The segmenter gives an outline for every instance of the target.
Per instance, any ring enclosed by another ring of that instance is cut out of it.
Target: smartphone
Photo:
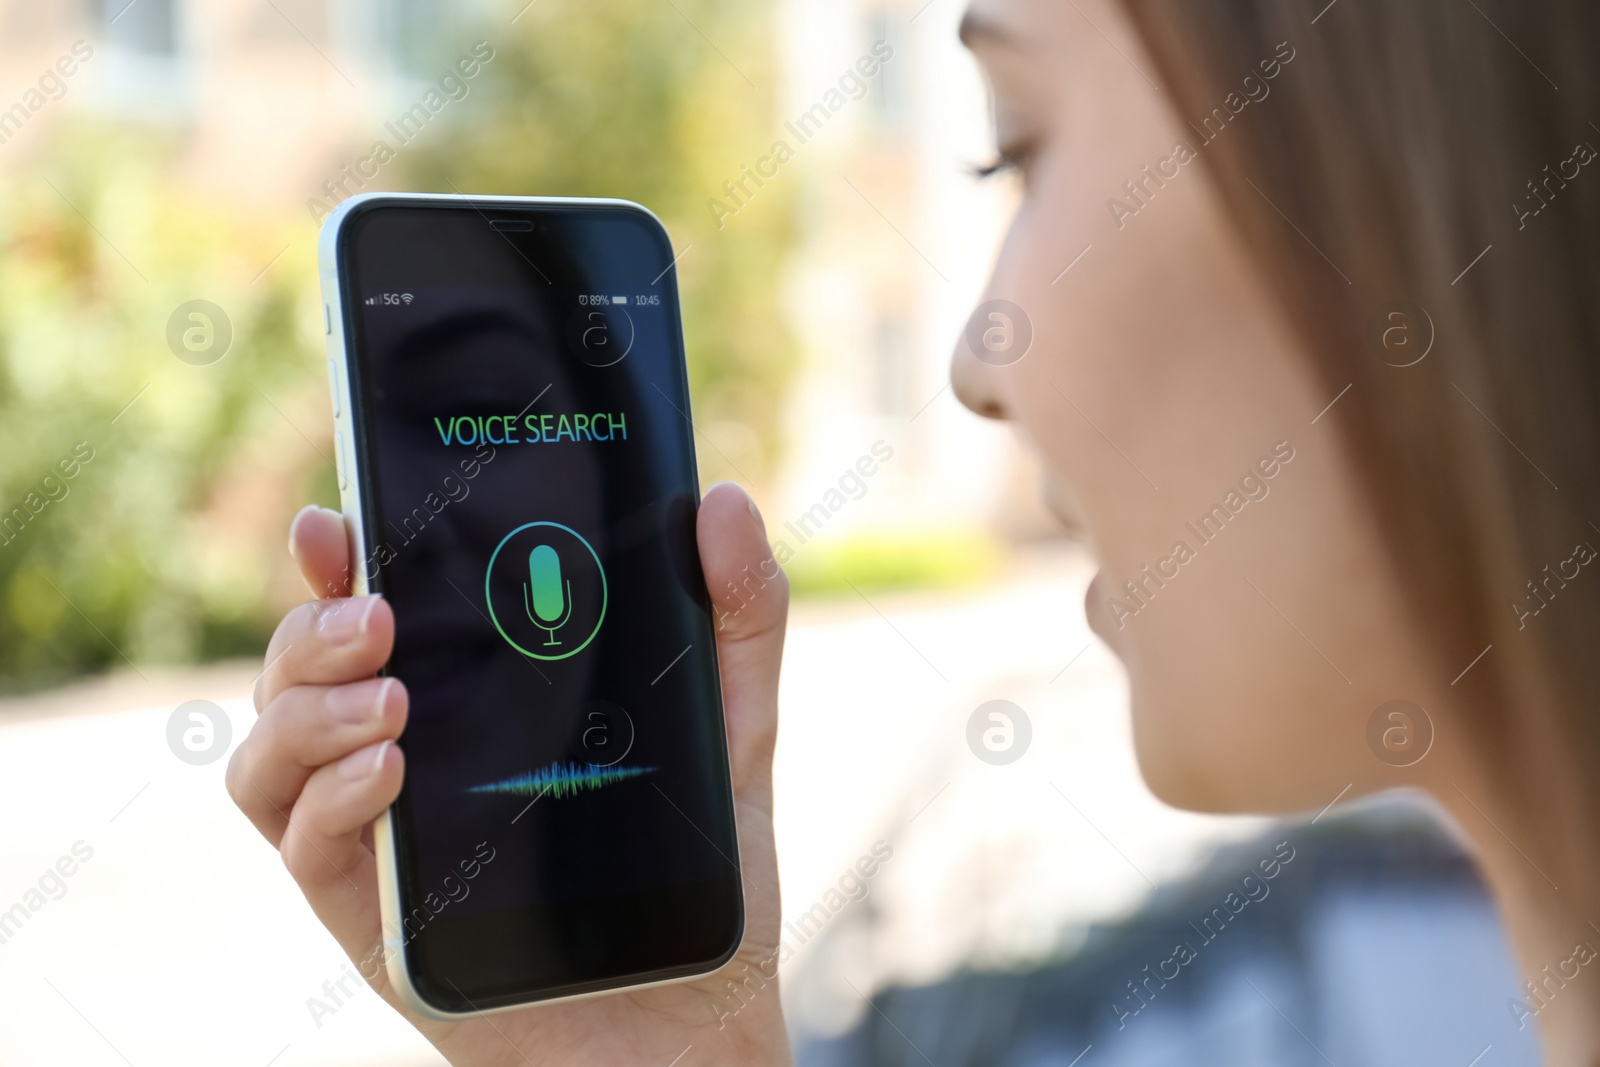
[[[708,975],[730,959],[742,938],[744,909],[714,627],[694,534],[699,494],[673,251],[663,225],[641,205],[611,200],[375,194],[349,198],[325,221],[319,246],[341,502],[351,535],[354,590],[383,594],[397,619],[393,652],[384,672],[403,681],[410,697],[404,790],[374,830],[384,932],[383,967],[418,1012],[441,1019]]]

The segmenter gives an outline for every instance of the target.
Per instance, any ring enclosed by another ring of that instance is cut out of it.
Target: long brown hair
[[[1600,6],[1575,0],[1526,6],[1495,0],[1308,0],[1125,0],[1168,92],[1191,129],[1235,224],[1301,330],[1331,400],[1349,388],[1317,426],[1343,435],[1357,460],[1403,581],[1415,624],[1431,637],[1440,675],[1472,710],[1471,730],[1519,781],[1549,781],[1551,769],[1534,765],[1554,737],[1572,759],[1565,777],[1591,790],[1588,815],[1600,814],[1600,560],[1600,425],[1600,122],[1594,58],[1600,45]],[[1257,85],[1284,41],[1294,53],[1262,97],[1239,103]],[[1409,358],[1384,347],[1387,339],[1411,344]]]

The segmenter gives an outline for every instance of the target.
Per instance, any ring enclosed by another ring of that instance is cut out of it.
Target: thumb
[[[347,528],[341,513],[309,504],[297,514],[291,525],[289,535],[289,551],[299,566],[303,578],[310,590],[318,599],[349,596],[351,591],[351,550]]]
[[[789,597],[788,581],[769,546],[761,517],[752,500],[740,486],[722,481],[709,488],[699,510],[697,531],[701,560],[713,611],[736,788],[761,780],[770,764],[777,726],[777,692]]]

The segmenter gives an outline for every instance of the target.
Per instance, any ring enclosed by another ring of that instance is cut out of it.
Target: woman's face
[[[1011,422],[1045,463],[1047,501],[1101,567],[1085,601],[1090,624],[1127,665],[1140,767],[1152,788],[1171,804],[1209,810],[1280,810],[1323,806],[1349,784],[1355,792],[1422,779],[1429,762],[1401,772],[1377,758],[1367,739],[1368,721],[1380,703],[1413,700],[1439,725],[1448,680],[1427,678],[1420,642],[1402,617],[1399,585],[1326,408],[1334,401],[1231,233],[1207,173],[1205,141],[1152,83],[1156,69],[1116,0],[974,0],[962,31],[992,84],[998,148],[1022,181],[1023,197],[983,300],[1015,304],[1008,321],[979,310],[953,355],[954,391],[970,409]],[[1293,49],[1285,44],[1245,85],[1220,87],[1248,100],[1231,122],[1250,122],[1253,110],[1273,106],[1271,88],[1294,77]],[[1031,348],[1019,356],[1022,317],[1032,326]]]

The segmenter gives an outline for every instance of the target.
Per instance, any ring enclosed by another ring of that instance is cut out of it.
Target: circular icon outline
[[[1419,763],[1430,753],[1436,737],[1436,731],[1430,715],[1419,703],[1404,699],[1393,699],[1380,704],[1369,716],[1366,727],[1366,737],[1369,749],[1381,762],[1398,769],[1409,768]],[[1426,729],[1425,741],[1415,758],[1405,758],[1388,745],[1385,739],[1390,731],[1402,727],[1385,724],[1392,722],[1391,716],[1397,713],[1405,715],[1408,721],[1404,729],[1413,732]]]
[[[1031,718],[1021,706],[1011,700],[993,699],[979,704],[968,717],[965,733],[969,749],[980,761],[992,766],[1006,766],[1021,760],[1030,747],[1033,737]],[[994,713],[1004,715],[1012,737],[1005,748],[997,749],[986,744],[986,735],[997,727],[992,725]]]
[[[186,301],[174,308],[167,321],[165,336],[170,351],[183,362],[192,366],[208,366],[217,363],[229,353],[235,338],[231,318],[221,306],[212,301],[201,298]],[[195,313],[206,315],[212,334],[211,344],[205,349],[190,348],[183,338],[196,327],[192,324]]]
[[[585,762],[592,767],[608,767],[615,766],[628,756],[637,739],[637,729],[630,713],[618,703],[605,698],[597,698],[588,702],[583,713],[585,720],[592,714],[609,714],[605,709],[595,708],[596,704],[604,704],[621,713],[628,726],[628,743],[622,754],[607,762],[596,762],[585,757]],[[597,727],[585,727],[583,733],[580,737],[580,743],[586,752],[592,751],[581,738],[587,736],[588,732]]]
[[[969,350],[979,361],[991,366],[1002,367],[1014,365],[1027,355],[1034,339],[1034,330],[1031,318],[1023,308],[1012,301],[997,298],[984,301],[973,309],[963,330],[963,335]],[[1006,327],[1015,334],[1005,349],[998,351],[983,341],[993,327],[993,318],[997,313],[1006,317]],[[1011,350],[1021,348],[1013,355]]]
[[[1397,369],[1402,369],[1414,366],[1426,358],[1437,339],[1437,332],[1430,313],[1420,303],[1407,299],[1398,299],[1385,304],[1376,309],[1369,326],[1369,339],[1380,361],[1386,366]],[[1408,362],[1393,362],[1387,355],[1394,351],[1388,344],[1386,338],[1391,331],[1398,328],[1410,328],[1409,323],[1403,325],[1386,325],[1396,314],[1408,316],[1416,313],[1420,314],[1428,329],[1427,343],[1421,354]]]
[[[580,361],[586,365],[598,369],[610,368],[620,363],[631,353],[631,349],[637,338],[637,327],[627,309],[620,305],[581,305],[569,322],[569,337]],[[593,329],[604,329],[609,334],[614,332],[610,316],[621,315],[628,327],[627,343],[617,357],[604,362],[592,358],[593,352],[582,339]],[[594,315],[602,316],[601,326],[578,326],[578,322]],[[571,332],[575,329],[579,331],[575,338],[571,338]]]
[[[597,553],[588,540],[571,528],[552,521],[543,520],[523,524],[512,530],[503,538],[491,555],[485,574],[485,597],[491,621],[504,640],[519,652],[534,659],[551,662],[569,658],[586,648],[598,633],[603,623],[608,606],[608,585],[603,566]],[[491,589],[491,580],[495,563],[505,544],[522,531],[542,525],[562,530],[578,540],[585,548],[594,560],[600,580],[602,597],[599,614],[591,632],[577,647],[560,655],[552,656],[530,652],[515,641],[501,625],[494,608]]]
[[[226,711],[213,701],[194,699],[179,704],[169,715],[165,730],[169,750],[181,761],[191,766],[208,766],[227,756],[232,740],[232,722]],[[194,717],[203,715],[212,736],[206,748],[192,748],[184,738],[195,728]]]

